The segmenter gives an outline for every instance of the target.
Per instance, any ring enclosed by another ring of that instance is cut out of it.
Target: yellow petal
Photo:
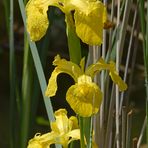
[[[73,124],[71,123],[70,123],[68,118],[67,115],[67,111],[65,109],[61,109],[57,111],[56,110],[55,115],[56,121],[55,121],[60,133],[60,134],[64,134],[68,132],[69,130],[69,126],[72,126],[69,124]]]
[[[68,137],[72,137],[71,138],[68,142],[68,144],[73,141],[76,140],[80,139],[80,129],[76,129],[71,131],[67,134]]]
[[[83,57],[80,62],[80,66],[83,73],[84,73],[85,65],[85,57]]]
[[[79,127],[78,123],[78,119],[74,116],[72,116],[68,119],[72,121],[73,125],[72,124],[72,129],[78,129]]]
[[[101,45],[102,41],[102,37],[104,20],[106,17],[105,9],[106,11],[105,7],[102,2],[98,1],[94,2],[90,2],[83,8],[82,6],[78,6],[75,10],[74,16],[76,28],[76,32],[78,36],[83,42],[88,44],[91,45]]]
[[[55,96],[57,89],[57,76],[61,73],[63,72],[56,68],[55,69],[52,73],[48,83],[47,89],[46,90],[45,95],[49,97]]]
[[[101,57],[100,60],[95,64],[90,65],[87,69],[86,68],[85,74],[90,76],[92,78],[94,77],[96,73],[101,71],[102,70],[108,70],[109,72],[109,76],[110,74],[112,81],[113,79],[113,82],[119,86],[119,90],[122,91],[126,90],[127,89],[127,85],[121,78],[116,71],[115,63],[112,61],[108,64],[106,63],[105,62]]]
[[[100,107],[102,99],[102,93],[99,88],[95,83],[83,83],[81,82],[80,84],[76,83],[76,84],[71,86],[68,90],[66,95],[66,99],[67,101],[70,105],[73,110],[78,114],[83,117],[88,117],[92,115],[97,113]]]
[[[82,72],[83,73],[78,65],[70,61],[68,61],[65,59],[61,59],[59,55],[58,54],[55,58],[54,62],[53,60],[53,65],[56,66],[57,66],[57,68],[64,72],[68,74],[76,81],[77,81],[77,79],[81,74],[82,76]]]
[[[57,7],[66,14],[72,12],[70,11],[74,10],[74,8],[71,2],[71,0],[50,0],[50,6],[54,6]]]
[[[116,70],[115,63],[112,61],[110,61],[110,71],[109,75],[110,75],[113,82],[118,85],[120,91],[123,91],[127,89],[127,84],[123,81],[119,75]]]
[[[96,73],[101,71],[102,70],[110,70],[110,66],[111,68],[110,64],[104,63],[106,62],[102,59],[104,58],[100,58],[98,62],[96,63],[91,65],[86,69],[85,74],[91,76],[91,78],[95,78],[94,77]]]
[[[27,3],[26,7],[27,21],[27,30],[30,35],[31,40],[34,41],[40,40],[46,33],[47,29],[49,24],[47,14],[48,7],[47,3],[43,4],[41,0],[31,0]]]
[[[33,139],[29,140],[29,142],[27,148],[49,148],[49,146],[53,143],[54,143],[55,134],[52,132],[51,133],[47,133],[42,135],[40,134],[36,134]]]
[[[127,89],[127,85],[121,78],[116,71],[112,71],[114,72],[110,72],[110,75],[114,83],[118,85],[120,91],[123,91]]]
[[[55,95],[57,90],[57,76],[61,73],[66,73],[70,75],[75,81],[77,81],[77,77],[81,75],[82,73],[82,72],[79,66],[74,63],[73,63],[70,61],[64,60],[66,59],[61,59],[59,55],[58,54],[55,58],[54,62],[53,60],[53,65],[57,66],[56,67],[52,73],[50,78],[48,84],[45,94],[47,96],[51,97]]]

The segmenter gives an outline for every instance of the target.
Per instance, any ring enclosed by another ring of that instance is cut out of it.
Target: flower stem
[[[70,59],[71,61],[77,64],[79,64],[79,63],[81,59],[81,49],[80,40],[77,36],[75,30],[75,28],[72,16],[73,15],[69,14],[65,16],[66,26],[67,24],[66,29],[67,29],[66,31],[68,40],[68,44]]]
[[[80,116],[79,115],[79,119],[80,133],[80,142],[81,148],[85,148],[84,137],[85,136],[84,133],[84,118]]]
[[[72,15],[70,12],[69,14],[65,16],[66,26],[67,24],[66,29],[67,29],[66,31],[68,40],[68,44],[70,59],[71,61],[77,64],[79,64],[81,59],[81,49],[80,40],[77,36],[75,30],[74,22],[72,16]],[[81,148],[85,148],[84,137],[85,130],[84,125],[84,118],[79,116],[80,133],[80,142]]]

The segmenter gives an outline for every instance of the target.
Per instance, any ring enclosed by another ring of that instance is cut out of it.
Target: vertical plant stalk
[[[126,59],[126,62],[124,76],[124,81],[125,83],[127,79],[127,75],[129,64],[131,52],[131,48],[133,39],[134,29],[135,31],[135,26],[137,15],[137,8],[136,11],[135,11],[133,20],[132,29],[130,37],[130,43],[129,41],[128,51]],[[119,114],[121,114],[123,100],[125,92],[123,91],[121,94],[120,101],[120,105]]]
[[[141,0],[139,5],[140,13],[141,28],[143,36],[143,51],[144,59],[145,75],[145,80],[146,96],[146,111],[147,121],[147,125],[148,125],[148,24],[147,20],[145,23],[145,14],[144,7],[145,1],[143,0]],[[148,126],[147,126],[146,131],[147,139],[146,137],[147,141],[147,145],[148,143]],[[148,18],[148,0],[147,3],[147,10],[146,21]]]
[[[71,13],[68,13],[70,14],[65,16],[66,25],[67,23],[66,30],[68,40],[68,44],[70,59],[71,61],[77,64],[79,64],[81,59],[81,47],[80,40],[77,36],[75,30],[75,28],[73,20]],[[82,148],[86,147],[85,146],[84,137],[86,137],[87,144],[90,145],[87,147],[91,148],[91,144],[92,136],[91,138],[92,132],[92,117],[89,118],[79,117],[80,129],[80,135],[81,139],[80,143]]]
[[[116,147],[119,148],[120,148],[120,144],[119,133],[119,89],[117,85],[116,86],[116,101],[115,105],[116,111]],[[120,45],[119,34],[119,30],[117,33],[118,40],[117,41],[116,56],[116,71],[119,72],[119,66],[120,58],[119,60],[120,54]],[[120,0],[118,1],[117,10],[117,26],[119,29],[120,21]]]
[[[66,25],[67,23],[66,30],[68,42],[68,44],[70,59],[71,61],[77,64],[79,64],[81,59],[81,49],[80,40],[77,36],[75,30],[75,28],[72,16],[71,14],[67,15],[65,17]]]
[[[113,84],[112,89],[111,96],[111,100],[109,106],[109,112],[107,113],[109,113],[108,117],[107,126],[105,140],[105,148],[111,148],[112,146],[110,143],[111,140],[112,142],[112,134],[110,133],[112,133],[113,119],[114,110],[115,100],[115,84]]]
[[[121,147],[124,148],[125,148],[126,142],[126,118],[127,120],[126,115],[126,108],[124,107],[122,107],[122,136]]]
[[[132,2],[132,0],[126,0],[125,3],[124,13],[122,22],[120,31],[119,42],[120,56],[122,58],[123,49],[125,41],[126,31],[128,23],[129,16],[131,8]],[[121,59],[120,60],[121,62]]]
[[[131,134],[132,120],[132,109],[127,115],[127,124],[126,137],[126,147],[124,148],[130,148],[131,140]]]
[[[144,51],[144,59],[145,73],[145,81],[146,95],[146,107],[147,121],[147,127],[146,132],[147,136],[146,140],[147,138],[147,146],[148,144],[148,22],[146,21],[146,47]],[[147,11],[146,20],[148,19],[148,0],[147,1]]]
[[[33,78],[34,74],[33,63],[31,53],[29,47],[29,46],[27,38],[27,34],[24,34],[24,59],[23,70],[22,87],[22,105],[21,122],[21,140],[20,147],[22,148],[26,148],[29,135],[30,125],[31,106],[31,102],[33,94],[33,90],[34,76]]]
[[[140,147],[144,133],[146,128],[146,123],[147,125],[146,121],[147,123],[147,117],[145,117],[142,128],[140,134],[139,138],[137,142],[137,148],[141,148]]]
[[[40,60],[38,53],[37,48],[35,43],[31,41],[29,35],[27,34],[28,39],[30,47],[31,52],[33,59],[35,67],[39,81],[40,87],[41,87],[41,91],[43,96],[43,98],[45,105],[46,110],[49,121],[55,121],[54,117],[53,110],[50,99],[49,98],[45,96],[45,91],[47,87],[47,85],[46,81]],[[24,4],[22,0],[18,0],[21,13],[25,29],[26,29],[26,18]],[[56,144],[56,148],[61,148],[61,146]]]
[[[9,24],[9,20],[10,8],[9,8],[11,1],[10,4],[8,0],[3,0],[4,9],[5,13],[5,19],[7,32],[9,35],[9,29],[10,31]]]
[[[14,22],[14,13],[13,8],[14,10],[14,5],[13,0],[10,0],[10,21],[9,28],[10,26],[9,31],[10,29],[9,36],[10,53],[9,58],[10,58],[9,60],[10,64],[9,62],[10,67],[9,72],[10,70],[10,77],[9,75],[10,79],[10,119],[9,123],[10,127],[9,125],[10,137],[9,136],[10,144],[10,148],[14,148],[16,147],[15,142],[16,135],[15,134],[15,126],[16,128],[14,117],[16,116],[15,109],[16,96],[15,92],[16,86],[16,78],[15,59],[14,42],[14,33],[13,29],[14,25],[13,26]]]
[[[70,12],[69,15],[66,15],[65,18],[66,23],[67,27],[66,25],[66,30],[68,42],[68,46],[70,58],[71,61],[77,64],[79,64],[81,59],[81,48],[80,41],[76,34],[75,29],[74,23],[73,20],[72,15]],[[85,118],[79,116],[80,133],[80,144],[82,148],[85,148],[84,137],[85,137],[85,133],[87,129],[83,128],[85,127]]]
[[[103,70],[101,73],[101,91],[103,92],[102,99],[102,103],[100,109],[100,136],[101,134],[100,139],[101,137],[100,141],[101,143],[100,148],[104,148],[105,135],[104,131],[105,127],[104,128],[105,113],[104,107],[105,105],[105,87],[104,83],[105,83],[104,79],[105,75],[105,71]],[[106,49],[106,30],[103,30],[103,37],[102,52],[102,58],[105,59]],[[108,4],[107,3],[107,0],[103,0],[104,5]]]
[[[42,67],[38,53],[37,48],[35,43],[30,40],[29,35],[26,37],[28,37],[28,41],[29,41],[30,48],[33,58],[34,63],[37,73],[41,89],[45,105],[48,117],[50,121],[54,121],[54,116],[52,106],[49,98],[47,97],[45,97],[45,91],[47,87],[47,85],[46,81]],[[26,30],[26,21],[25,10],[24,5],[22,0],[18,0],[21,12],[21,13],[23,20],[23,22]]]
[[[101,130],[100,132],[100,116],[99,111],[94,117],[94,122],[93,120],[94,124],[95,138],[95,140],[98,146],[101,147],[102,139],[100,138],[102,138],[100,134]],[[99,58],[101,53],[100,52],[100,47],[98,46],[91,46],[92,50],[91,53],[92,51],[92,63],[96,63],[98,59]],[[98,84],[100,83],[100,79],[99,74],[94,77],[94,81],[97,85]]]
[[[84,147],[85,148],[84,136],[85,138],[84,131],[84,122],[83,117],[80,117],[79,115],[79,119],[80,133],[80,144],[81,148],[83,148]]]

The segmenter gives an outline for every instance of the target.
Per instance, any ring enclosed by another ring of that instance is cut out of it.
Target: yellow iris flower
[[[75,29],[78,36],[82,41],[88,44],[93,45],[100,45],[102,42],[102,36],[103,26],[104,24],[107,20],[107,15],[106,8],[102,2],[97,0],[29,0],[26,7],[27,19],[27,29],[30,35],[31,39],[31,40],[36,41],[41,39],[46,33],[49,23],[47,15],[48,7],[51,6],[55,6],[59,8],[65,13],[66,18],[73,14],[72,13],[73,10],[74,14],[74,22],[67,22],[71,20],[70,19],[66,19],[66,23],[70,24],[75,25]]]
[[[64,148],[68,148],[68,145],[71,141],[80,139],[80,130],[78,126],[78,121],[76,117],[75,116],[71,116],[68,120],[67,113],[68,112],[64,109],[59,109],[59,110],[55,112],[55,118],[56,118],[55,122],[51,122],[51,129],[52,131],[48,133],[42,135],[38,133],[38,134],[35,135],[33,139],[29,140],[29,142],[27,148],[49,148],[51,144],[61,144]]]
[[[64,60],[66,59],[61,59],[59,55],[58,54],[53,62],[53,65],[56,66],[50,77],[49,81],[45,95],[51,97],[55,95],[57,90],[57,76],[61,73],[66,73],[70,75],[74,80],[75,84],[71,86],[68,90],[66,94],[66,99],[67,101],[70,105],[73,110],[78,114],[83,117],[88,117],[92,115],[97,113],[100,107],[102,100],[102,93],[99,87],[92,81],[96,73],[101,71],[102,70],[108,70],[112,80],[118,85],[120,90],[123,91],[127,89],[127,86],[117,73],[115,69],[115,64],[112,60],[108,65],[101,57],[100,60],[95,64],[93,64],[89,66],[86,70],[84,69],[85,65],[85,59],[83,58],[80,62],[80,66],[70,61]]]

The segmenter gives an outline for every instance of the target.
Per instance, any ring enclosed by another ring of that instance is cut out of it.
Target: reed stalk
[[[147,122],[148,124],[148,22],[146,21],[145,20],[145,14],[144,10],[145,2],[144,0],[141,0],[139,6],[140,13],[141,29],[143,36],[143,53],[144,59],[145,75],[145,80],[146,96],[146,108]],[[148,143],[148,127],[147,125],[146,131],[147,139],[146,137],[147,141],[147,145]],[[146,19],[148,19],[148,0],[147,3],[147,10]]]
[[[116,110],[116,144],[117,148],[120,148],[120,143],[119,134],[120,136],[119,131],[120,131],[119,128],[119,89],[117,85],[116,84],[116,89],[115,87],[116,93],[116,102],[115,104],[116,108],[115,106]],[[118,37],[116,51],[116,71],[119,72],[120,55],[120,41]],[[119,29],[120,21],[120,0],[119,0],[117,6],[117,25]],[[119,31],[117,35],[119,37]]]
[[[9,26],[9,21],[10,7],[11,7],[10,4],[11,2],[11,6],[12,5],[11,1],[5,0],[3,0],[4,9],[5,13],[5,20],[7,32],[9,34],[10,27]],[[12,10],[11,9],[11,11],[12,11]],[[11,18],[11,17],[10,16],[10,18]]]
[[[9,45],[10,51],[9,60],[10,70],[9,68],[10,76],[9,74],[10,84],[10,111],[9,115],[10,114],[9,128],[10,134],[9,132],[10,148],[15,148],[16,146],[16,123],[14,119],[15,119],[16,113],[16,73],[15,60],[15,56],[14,39],[14,30],[13,32],[14,24],[14,4],[13,0],[10,0],[10,12],[9,16],[10,14],[9,29]]]

